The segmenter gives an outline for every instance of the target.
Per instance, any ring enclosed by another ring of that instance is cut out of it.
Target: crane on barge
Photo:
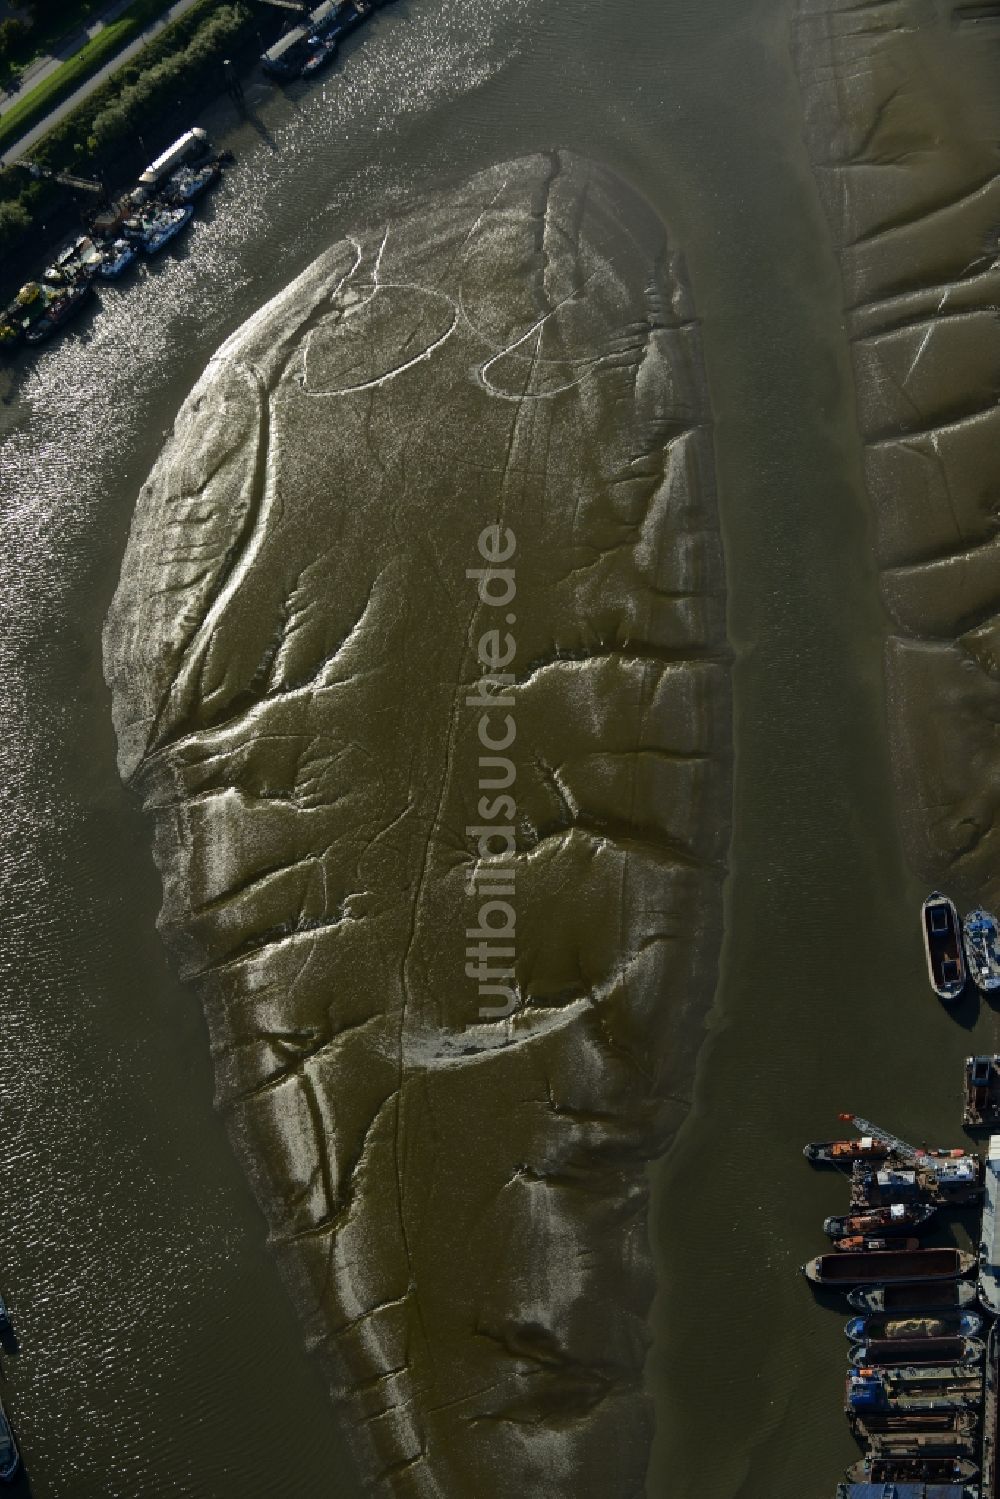
[[[843,1121],[852,1123],[859,1133],[873,1138],[885,1146],[892,1158],[913,1169],[928,1172],[944,1185],[967,1186],[978,1182],[982,1166],[981,1157],[968,1154],[962,1149],[932,1151],[924,1147],[916,1147],[861,1116],[842,1112],[838,1117]]]

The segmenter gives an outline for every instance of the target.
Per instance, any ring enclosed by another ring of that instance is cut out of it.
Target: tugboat
[[[922,904],[922,927],[927,965],[931,986],[941,999],[948,1003],[955,1003],[965,987],[966,975],[958,914],[953,902],[939,891],[934,891]]]
[[[968,968],[975,984],[982,992],[987,993],[1000,989],[1000,927],[995,916],[979,906],[965,917],[963,923],[963,935]]]
[[[3,1407],[0,1402],[0,1482],[10,1484],[14,1479],[20,1465],[20,1456],[9,1420]]]
[[[853,1342],[872,1340],[934,1338],[947,1336],[974,1337],[982,1331],[982,1318],[975,1313],[944,1312],[935,1317],[887,1318],[875,1316],[860,1316],[850,1319],[845,1327],[845,1335]]]
[[[976,1286],[967,1282],[921,1282],[901,1284],[878,1284],[852,1290],[847,1297],[848,1303],[859,1312],[895,1316],[911,1313],[930,1313],[936,1316],[976,1307],[977,1297]]]
[[[809,1143],[802,1149],[806,1159],[815,1164],[847,1165],[857,1161],[871,1161],[884,1160],[889,1154],[889,1148],[886,1143],[867,1134],[856,1139],[846,1139]]]
[[[887,1206],[848,1216],[831,1216],[824,1220],[823,1229],[828,1236],[833,1239],[857,1235],[902,1233],[908,1228],[924,1225],[936,1212],[934,1204],[918,1203],[895,1203]]]

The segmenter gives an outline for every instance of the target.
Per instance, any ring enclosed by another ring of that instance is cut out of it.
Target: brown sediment
[[[840,256],[877,563],[889,622],[886,671],[894,766],[907,852],[915,869],[931,879],[950,872],[969,893],[986,886],[998,894],[993,867],[997,850],[996,724],[1000,718],[1000,482],[997,458],[1000,435],[1000,112],[996,91],[996,31],[971,24],[973,7],[922,0],[855,1],[799,0],[795,52],[806,110],[809,148]]]
[[[644,1169],[682,1119],[718,955],[730,785],[729,669],[707,403],[696,323],[677,263],[656,215],[612,174],[562,152],[501,165],[454,193],[337,244],[221,349],[188,399],[140,500],[104,645],[122,767],[154,817],[164,936],[205,999],[219,1094],[315,1346],[328,1363],[363,1461],[383,1494],[611,1498],[641,1491],[651,1427],[642,1377],[652,1285]],[[513,846],[513,1009],[480,993],[466,953],[489,895],[478,829],[509,823]],[[479,737],[483,639],[494,629],[517,646],[488,730],[511,745],[485,751]],[[478,593],[484,548],[508,548],[517,596],[496,607]],[[483,810],[505,787],[512,761],[514,814]]]

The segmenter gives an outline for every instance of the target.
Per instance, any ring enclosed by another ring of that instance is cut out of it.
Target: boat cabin
[[[158,186],[160,182],[183,163],[205,155],[208,148],[208,133],[200,127],[194,127],[180,137],[148,166],[139,176],[138,181],[143,188],[152,189]]]
[[[271,76],[280,80],[290,79],[298,76],[305,57],[308,39],[312,32],[312,28],[299,25],[293,28],[261,56],[261,64],[264,71]]]

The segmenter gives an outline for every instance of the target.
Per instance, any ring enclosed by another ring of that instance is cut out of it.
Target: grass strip
[[[44,79],[0,118],[0,151],[22,137],[48,113],[64,100],[169,8],[173,0],[136,0],[135,4],[110,23],[58,69]]]

